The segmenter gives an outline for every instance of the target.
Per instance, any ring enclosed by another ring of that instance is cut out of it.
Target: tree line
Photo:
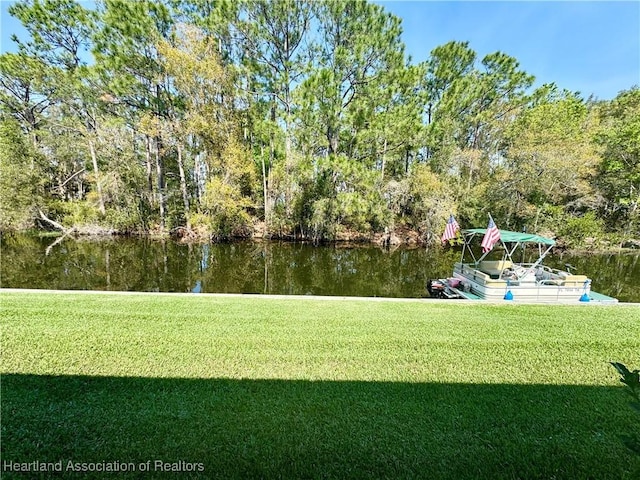
[[[561,237],[568,245],[579,246],[589,238],[621,242],[640,236],[640,92],[636,85],[605,102],[547,84],[534,88],[534,76],[522,70],[516,59],[500,51],[479,58],[468,42],[455,41],[436,47],[425,62],[414,64],[404,51],[401,20],[378,5],[366,1],[222,0],[99,0],[92,9],[75,0],[20,0],[8,9],[24,26],[30,38],[14,38],[16,52],[0,54],[0,231],[56,225],[130,233],[164,233],[216,239],[253,235],[320,241],[412,230],[426,243],[437,242],[451,212],[463,227],[485,227],[489,211],[501,229],[535,231]]]

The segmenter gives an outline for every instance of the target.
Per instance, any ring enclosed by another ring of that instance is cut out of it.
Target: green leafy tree
[[[46,111],[53,101],[52,87],[47,78],[50,74],[46,64],[42,60],[23,53],[7,53],[0,55],[0,107],[4,113],[10,115],[20,123],[24,131],[29,135],[33,148],[38,146],[38,132],[46,118]]]
[[[43,2],[36,0],[21,0],[9,7],[9,13],[21,21],[29,33],[30,41],[24,42],[14,37],[14,41],[18,43],[20,52],[42,59],[46,64],[58,67],[65,71],[73,71],[82,65],[86,65],[86,59],[82,57],[87,54],[90,47],[96,13],[83,7],[80,3],[74,0],[47,0]]]
[[[453,200],[451,187],[435,174],[426,163],[414,165],[409,181],[408,197],[404,206],[411,226],[419,232],[425,242],[429,244],[438,242],[448,216],[456,210]]]
[[[240,140],[237,114],[232,104],[233,94],[232,76],[223,65],[212,38],[207,38],[202,30],[192,27],[184,27],[177,30],[173,42],[160,42],[158,48],[168,82],[177,98],[176,105],[157,126],[162,130],[166,143],[176,150],[182,199],[187,228],[190,228],[190,191],[197,190],[196,203],[215,215],[228,218],[215,224],[214,229],[223,228],[223,236],[228,236],[233,229],[235,220],[229,223],[228,219],[241,219],[247,223],[247,215],[219,213],[233,202],[241,210],[252,203],[250,197],[253,192],[254,182],[252,165]],[[217,194],[211,189],[220,189]]]
[[[515,229],[527,225],[535,230],[545,225],[544,211],[547,205],[561,205],[567,214],[581,215],[597,207],[597,198],[592,187],[593,179],[599,158],[591,140],[594,118],[586,103],[576,95],[569,92],[554,92],[547,101],[541,102],[521,112],[506,133],[507,146],[491,180],[501,187],[489,190],[495,213],[499,214],[505,224]]]
[[[121,112],[130,123],[131,128],[138,130],[140,120],[149,115],[155,117],[157,122],[166,116],[172,105],[172,96],[164,82],[165,78],[157,49],[158,42],[163,39],[169,39],[174,22],[170,9],[165,3],[146,0],[132,2],[125,0],[106,0],[100,4],[101,27],[95,36],[93,52],[96,58],[96,67],[101,74],[104,91],[102,98],[106,103],[114,106],[114,113]],[[164,149],[158,129],[157,135],[144,137],[145,161],[149,191],[155,195],[159,216],[159,225],[162,230],[165,226],[167,207],[167,192]]]
[[[364,96],[370,97],[380,92],[373,88],[378,78],[403,66],[404,50],[400,37],[401,31],[400,20],[387,12],[381,6],[361,1],[348,2],[328,1],[317,4],[319,50],[316,68],[300,87],[301,112],[299,121],[304,128],[313,130],[304,132],[305,140],[316,146],[310,153],[318,153],[318,148],[328,154],[350,153],[350,144],[354,141],[353,122],[349,122],[349,113],[358,111],[357,105]],[[374,108],[360,110],[369,114],[377,113]],[[366,124],[367,119],[361,119],[359,124]]]
[[[391,178],[402,178],[407,175],[421,145],[424,135],[424,127],[422,116],[425,102],[424,75],[424,64],[415,66],[401,66],[380,74],[369,82],[365,90],[366,94],[356,101],[348,116],[350,130],[355,133],[348,152],[349,156],[355,160],[365,163],[369,168],[379,171],[381,185],[387,176]]]
[[[640,88],[636,87],[622,92],[613,100],[600,106],[600,128],[595,137],[597,144],[601,146],[603,159],[598,172],[597,184],[606,201],[603,212],[611,227],[621,232],[626,238],[640,235]]]
[[[466,43],[453,42],[434,50],[428,72],[428,90],[432,106],[429,127],[429,155],[435,170],[443,175],[452,175],[459,185],[457,198],[468,198],[477,188],[488,180],[488,175],[496,159],[503,153],[505,145],[505,134],[516,116],[528,103],[527,89],[532,85],[534,77],[520,70],[517,60],[501,52],[496,52],[483,57],[479,68],[475,64],[476,55]]]
[[[280,0],[246,2],[241,5],[242,19],[235,23],[247,53],[242,60],[243,82],[242,93],[248,106],[247,118],[252,129],[249,139],[254,155],[260,159],[260,170],[262,174],[264,214],[267,229],[273,221],[271,213],[276,199],[282,195],[283,207],[290,212],[288,200],[291,196],[290,173],[295,156],[292,152],[293,137],[292,133],[293,113],[296,106],[293,97],[294,86],[302,81],[311,59],[312,50],[309,40],[309,32],[312,16],[312,3],[304,1]],[[272,176],[272,169],[279,156],[284,161],[283,176]]]
[[[38,163],[34,158],[38,155],[23,134],[18,123],[12,119],[0,117],[0,231],[13,230],[21,230],[33,226],[37,207],[42,199],[42,176],[37,167]]]
[[[85,8],[75,0],[52,0],[42,3],[37,1],[25,0],[16,3],[9,8],[9,12],[22,22],[29,34],[29,40],[25,41],[15,38],[19,51],[16,59],[23,60],[26,67],[33,72],[33,66],[41,65],[45,74],[34,74],[38,96],[42,97],[39,105],[55,105],[48,122],[48,132],[40,137],[51,139],[60,146],[70,145],[80,151],[87,151],[93,170],[92,180],[99,211],[103,216],[105,212],[97,154],[95,149],[96,113],[96,94],[89,81],[89,70],[86,66],[91,39],[95,30],[96,12]],[[74,183],[78,186],[77,191],[82,197],[83,191],[82,182],[85,176],[81,159],[71,165],[59,161],[50,163],[59,180],[51,183],[57,186],[57,193],[67,194],[68,175],[74,175]],[[34,109],[23,108],[21,116],[35,134],[36,128]],[[19,84],[24,88],[23,74],[14,77],[14,85]],[[48,151],[55,147],[41,143],[39,147]],[[58,143],[55,137],[61,137],[66,140]]]
[[[422,105],[420,99],[413,94],[420,89],[423,78],[422,67],[409,67],[405,65],[404,49],[400,37],[400,20],[386,12],[380,6],[360,1],[347,3],[330,1],[318,4],[314,12],[318,27],[318,43],[313,69],[294,94],[300,108],[296,112],[296,134],[304,156],[317,164],[311,183],[300,183],[301,199],[310,194],[314,199],[314,234],[335,236],[336,228],[321,228],[323,218],[328,226],[343,223],[351,229],[357,224],[366,229],[381,229],[393,223],[387,205],[384,215],[379,215],[379,198],[360,193],[370,188],[382,193],[385,173],[402,176],[406,174],[410,157],[420,134]],[[348,188],[336,178],[343,176],[345,162],[353,162],[352,171],[372,172],[372,175],[356,175]],[[354,213],[344,216],[345,209]]]
[[[444,172],[447,168],[445,164],[441,165],[448,157],[449,152],[456,146],[453,133],[459,115],[464,109],[464,92],[469,83],[467,79],[472,74],[476,59],[476,54],[469,46],[468,42],[453,41],[437,47],[432,50],[427,65],[426,79],[428,139],[427,157],[432,158],[432,164],[436,170]]]
[[[309,158],[297,165],[300,185],[294,200],[295,217],[300,219],[299,224],[302,234],[317,242],[324,240],[334,240],[343,234],[347,235],[357,232],[368,234],[372,231],[380,230],[390,223],[390,212],[382,192],[374,187],[378,178],[377,173],[343,155],[325,157],[314,162]]]

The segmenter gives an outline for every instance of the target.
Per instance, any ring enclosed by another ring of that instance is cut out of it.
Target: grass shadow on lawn
[[[327,381],[137,378],[3,374],[2,379],[2,459],[5,464],[2,478],[35,478],[34,474],[8,473],[6,462],[63,462],[65,470],[68,462],[133,462],[136,471],[103,475],[109,478],[561,478],[631,478],[639,473],[638,459],[625,450],[618,436],[632,428],[622,388],[606,387],[534,385],[496,385]],[[156,468],[155,460],[177,463],[182,470],[196,468],[178,462],[201,463],[205,471],[167,474]],[[40,477],[100,478],[96,472],[80,475],[66,471]],[[151,473],[140,473],[138,463],[151,461]]]

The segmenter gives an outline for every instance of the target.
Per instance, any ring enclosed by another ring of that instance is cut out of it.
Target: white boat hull
[[[487,258],[493,247],[485,248],[484,241],[482,255],[477,258],[471,246],[473,238],[485,238],[490,229],[468,229],[463,231],[464,243],[461,262],[454,264],[453,278],[433,280],[426,286],[430,294],[442,298],[452,298],[481,299],[493,301],[511,300],[516,302],[537,303],[572,303],[593,301],[597,303],[618,303],[617,299],[591,291],[591,280],[585,275],[575,274],[571,270],[575,268],[567,264],[567,270],[553,269],[541,263],[556,243],[554,240],[533,234],[502,230],[499,234],[500,245],[504,252],[501,260],[495,259],[497,255],[492,253],[493,260]],[[513,255],[522,246],[523,250],[526,245],[538,245],[538,258],[534,263],[514,262]],[[464,263],[469,256],[473,259],[472,263]]]
[[[459,290],[470,292],[484,300],[503,300],[508,297],[514,301],[533,302],[550,302],[555,303],[576,302],[589,297],[591,281],[577,282],[568,282],[568,285],[556,284],[535,281],[535,279],[512,282],[502,279],[494,279],[485,274],[466,265],[457,264],[452,276],[460,282]],[[510,297],[506,296],[510,291]]]

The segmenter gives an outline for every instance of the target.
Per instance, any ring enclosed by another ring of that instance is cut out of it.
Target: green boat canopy
[[[512,231],[500,230],[500,238],[503,243],[530,243],[543,244],[551,246],[556,244],[555,240],[544,237],[538,235]],[[478,234],[484,235],[488,229],[466,229],[462,231],[466,235],[472,236]]]

